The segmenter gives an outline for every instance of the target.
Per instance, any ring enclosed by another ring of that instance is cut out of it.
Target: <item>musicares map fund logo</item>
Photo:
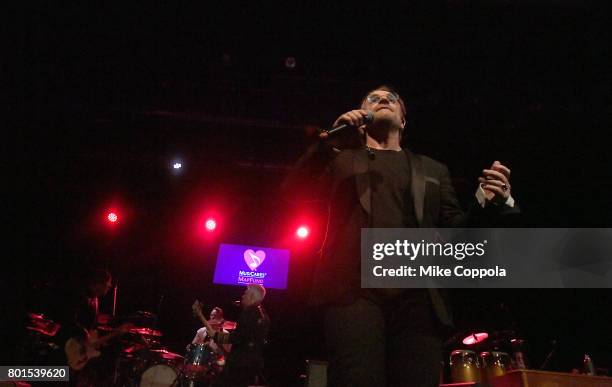
[[[265,278],[267,274],[266,272],[257,272],[257,268],[265,261],[266,255],[264,251],[262,250],[253,251],[252,249],[245,250],[243,255],[245,264],[249,267],[250,271],[240,270],[239,273],[238,282],[241,283],[248,284],[252,283],[259,284],[263,284]]]

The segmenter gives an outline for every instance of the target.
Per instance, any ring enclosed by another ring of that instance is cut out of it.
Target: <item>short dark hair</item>
[[[386,91],[395,94],[398,98],[398,99],[402,112],[404,120],[406,116],[406,108],[405,103],[398,92],[397,89],[390,85],[386,84],[382,84],[372,89],[364,96],[363,97],[361,101],[361,106],[365,102],[367,98],[372,92],[377,90]]]
[[[223,313],[224,315],[223,309],[222,309],[219,307],[214,307],[212,311],[217,311],[218,315],[219,314],[222,319],[223,317]]]

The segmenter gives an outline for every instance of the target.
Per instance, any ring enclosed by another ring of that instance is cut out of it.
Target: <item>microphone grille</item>
[[[374,117],[373,116],[373,112],[371,111],[367,111],[367,115],[365,116],[363,120],[364,124],[368,124],[372,122]]]

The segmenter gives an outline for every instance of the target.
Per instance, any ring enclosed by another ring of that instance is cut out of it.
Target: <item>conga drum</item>
[[[452,383],[473,382],[481,382],[481,369],[478,357],[474,351],[460,349],[462,350],[455,350],[451,352],[449,366],[450,364],[450,373]]]
[[[481,352],[480,357],[482,361],[482,382],[489,385],[492,378],[506,374],[511,368],[511,360],[509,354],[504,352],[491,351]]]

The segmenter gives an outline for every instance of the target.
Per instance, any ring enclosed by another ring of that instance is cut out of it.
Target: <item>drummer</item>
[[[220,355],[224,355],[228,353],[231,349],[231,344],[227,344],[220,346],[217,344],[208,336],[206,327],[201,327],[203,328],[198,329],[194,338],[193,339],[191,344],[206,344],[211,350]],[[211,310],[208,322],[214,330],[221,330],[227,333],[227,331],[223,327],[225,321],[223,317],[223,310],[219,307],[215,307]]]

